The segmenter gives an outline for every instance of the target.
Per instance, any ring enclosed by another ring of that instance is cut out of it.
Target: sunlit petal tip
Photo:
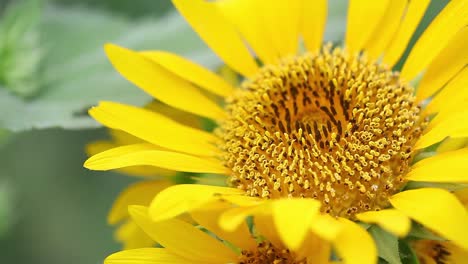
[[[468,219],[467,211],[463,205],[454,194],[442,189],[434,188],[422,188],[420,189],[410,190],[398,193],[390,198],[390,202],[395,208],[416,221],[419,222],[429,229],[439,234],[464,249],[468,249]]]
[[[409,218],[404,214],[394,209],[387,209],[379,211],[370,211],[362,213],[356,215],[357,219],[367,223],[376,224],[380,226],[384,229],[400,237],[405,237],[411,229],[411,222]]]
[[[335,247],[339,256],[343,259],[346,264],[373,264],[377,263],[378,254],[377,253],[377,249],[373,239],[367,231],[357,224],[348,220],[343,218],[339,218],[339,220],[344,226],[341,233],[338,236],[334,242]]]
[[[279,235],[287,247],[293,250],[298,250],[302,244],[310,230],[309,226],[313,219],[319,212],[321,205],[319,201],[312,199],[280,199],[272,203],[272,210],[274,222]]]
[[[183,213],[198,209],[211,202],[221,199],[223,194],[243,194],[241,190],[234,188],[193,184],[182,184],[178,185],[172,186],[162,191],[157,195],[155,197],[151,203],[149,209],[150,216],[155,221],[160,221],[178,216]]]

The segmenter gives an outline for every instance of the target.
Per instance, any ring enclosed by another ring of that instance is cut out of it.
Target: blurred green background
[[[141,105],[150,98],[125,81],[115,73],[105,58],[102,47],[105,42],[114,42],[136,49],[166,49],[183,54],[211,68],[215,68],[220,63],[174,11],[169,0],[67,0],[29,1],[25,7],[17,0],[0,0],[0,263],[69,264],[101,263],[105,256],[121,248],[113,239],[112,230],[106,223],[106,215],[114,199],[123,188],[136,179],[114,173],[90,172],[81,167],[85,159],[84,146],[91,141],[106,137],[106,131],[86,116],[86,108],[104,99]],[[342,39],[345,28],[346,1],[331,0],[326,39],[338,42]],[[448,1],[433,1],[412,43],[444,5]],[[20,6],[14,10],[7,8],[7,2]]]

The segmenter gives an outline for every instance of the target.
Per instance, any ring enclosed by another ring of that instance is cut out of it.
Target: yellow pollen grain
[[[369,61],[363,55],[351,55],[344,51],[326,46],[320,53],[310,54],[284,59],[280,64],[266,66],[253,78],[245,81],[232,97],[228,98],[226,108],[228,118],[220,122],[216,134],[223,139],[219,146],[224,153],[222,157],[225,166],[231,169],[230,181],[232,185],[245,191],[247,195],[273,199],[281,197],[306,197],[318,199],[323,203],[322,210],[336,216],[353,218],[356,213],[371,210],[377,210],[388,205],[388,198],[402,187],[405,182],[404,178],[413,156],[413,146],[427,122],[419,117],[420,109],[414,102],[413,88],[400,80],[398,74],[377,63]]]
[[[287,249],[280,249],[268,242],[265,241],[258,244],[256,249],[247,251],[247,250],[242,251],[239,257],[239,264],[262,264],[266,263],[279,264],[306,264],[308,259],[297,259],[294,254]]]

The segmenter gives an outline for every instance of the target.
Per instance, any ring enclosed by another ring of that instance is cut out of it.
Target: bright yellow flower
[[[468,10],[466,0],[453,0],[444,8],[414,45],[400,73],[391,69],[399,61],[430,1],[350,1],[347,30],[343,49],[321,44],[327,10],[326,1],[303,1],[229,0],[210,2],[199,0],[173,0],[175,6],[212,50],[230,67],[245,77],[242,86],[235,88],[221,77],[198,65],[174,54],[161,51],[136,52],[110,44],[105,47],[113,66],[131,82],[164,103],[187,112],[215,120],[219,126],[214,133],[194,129],[160,114],[118,103],[104,102],[90,110],[91,115],[106,126],[122,130],[142,139],[146,142],[113,149],[91,157],[84,165],[90,169],[105,170],[140,165],[148,165],[181,171],[225,174],[232,188],[219,189],[201,185],[171,187],[160,193],[151,204],[149,213],[154,220],[162,220],[206,206],[219,199],[228,200],[238,207],[227,211],[221,218],[223,227],[233,229],[247,216],[272,215],[281,238],[287,247],[294,250],[302,246],[309,231],[332,243],[346,263],[374,263],[376,259],[375,245],[366,242],[370,237],[364,230],[346,219],[374,223],[399,236],[405,236],[409,231],[412,219],[464,249],[468,249],[468,216],[465,208],[453,194],[441,188],[402,189],[409,182],[468,183],[468,148],[443,152],[412,164],[419,151],[447,139],[468,138],[467,77]],[[356,240],[346,239],[352,236],[329,235],[328,229],[337,230],[338,234],[356,234]],[[410,82],[422,74],[416,94]],[[298,46],[301,38],[307,50],[302,53]],[[298,203],[290,197],[299,197],[311,202]],[[332,223],[326,220],[329,215],[338,218]],[[206,94],[219,96],[217,101]],[[253,50],[260,63],[251,55]]]
[[[290,250],[282,244],[267,218],[263,218],[261,225],[264,229],[255,231],[251,234],[245,222],[233,231],[227,232],[219,228],[216,222],[220,212],[219,208],[209,211],[193,212],[192,217],[199,223],[198,227],[177,219],[171,219],[159,222],[154,222],[149,218],[146,207],[140,206],[133,206],[128,210],[137,224],[156,242],[165,248],[143,248],[119,252],[110,256],[105,260],[104,264],[131,263],[137,264],[154,263],[206,264],[235,263],[241,264],[245,263],[260,264],[267,263],[290,264],[301,264],[312,263],[325,264],[329,262],[330,247],[318,239],[311,238],[309,245],[297,251]],[[216,237],[200,230],[201,226]]]

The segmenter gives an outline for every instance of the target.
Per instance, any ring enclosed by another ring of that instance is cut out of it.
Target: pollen
[[[318,53],[308,53],[300,56],[287,58],[276,65],[266,65],[253,78],[245,80],[226,104],[227,118],[221,121],[215,133],[222,139],[221,147],[223,164],[231,170],[230,184],[245,191],[247,195],[272,199],[283,197],[305,197],[318,199],[322,204],[322,211],[332,215],[353,218],[356,213],[388,207],[388,198],[402,187],[414,153],[412,148],[427,122],[420,119],[420,107],[415,104],[412,87],[399,78],[398,73],[377,62],[370,61],[362,54],[352,55],[338,48],[332,49],[329,44]]]
[[[266,263],[279,264],[306,264],[307,260],[305,259],[297,260],[293,253],[286,249],[279,249],[269,242],[264,241],[258,244],[256,249],[247,251],[247,250],[242,251],[239,260],[238,264],[262,264]]]

